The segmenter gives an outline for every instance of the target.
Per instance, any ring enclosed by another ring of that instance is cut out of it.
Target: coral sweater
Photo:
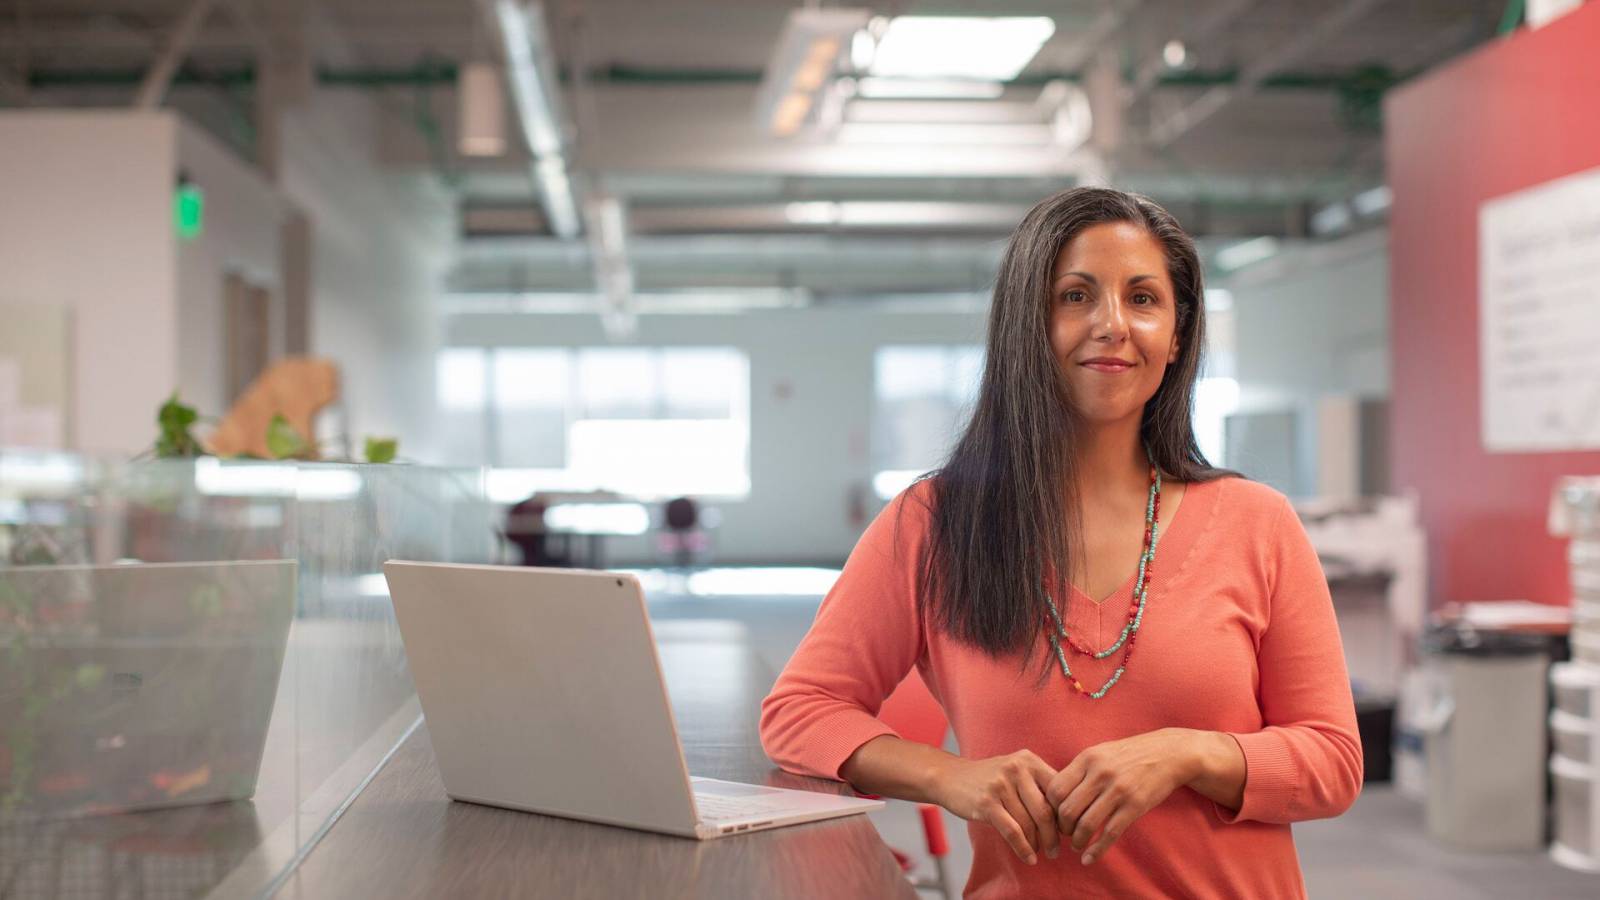
[[[1248,767],[1241,809],[1227,810],[1184,786],[1142,817],[1097,862],[1085,868],[1071,852],[1026,866],[988,824],[969,823],[974,859],[966,897],[1118,897],[1280,898],[1306,895],[1288,823],[1338,815],[1352,804],[1361,786],[1363,763],[1349,681],[1327,582],[1303,526],[1283,494],[1256,482],[1230,477],[1191,484],[1157,544],[1147,610],[1131,665],[1122,680],[1100,701],[1077,696],[1058,672],[1038,687],[1036,668],[1022,673],[1019,654],[992,658],[935,630],[918,613],[915,572],[928,525],[929,484],[919,483],[900,495],[870,524],[820,608],[815,621],[762,706],[761,737],[768,755],[786,770],[838,779],[840,766],[861,744],[894,730],[876,717],[883,700],[915,665],[951,720],[962,756],[977,759],[1030,749],[1058,770],[1092,745],[1170,726],[1228,732],[1242,749]],[[1069,630],[1097,647],[1110,645],[1124,623],[1135,579],[1133,575],[1100,607],[1075,587],[1064,612]],[[1074,655],[1074,671],[1085,685],[1099,686],[1120,660],[1120,653],[1099,662]],[[1049,653],[1042,625],[1035,653]]]

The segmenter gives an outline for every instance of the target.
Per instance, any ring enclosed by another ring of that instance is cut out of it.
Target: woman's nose
[[[1092,337],[1118,338],[1126,334],[1127,328],[1125,311],[1121,297],[1110,295],[1097,304],[1093,321]]]

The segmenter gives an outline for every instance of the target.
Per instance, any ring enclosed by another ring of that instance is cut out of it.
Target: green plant
[[[158,436],[154,446],[139,457],[151,455],[159,459],[190,458],[216,455],[208,452],[191,431],[192,426],[203,421],[195,409],[180,402],[178,395],[175,391],[158,409]],[[243,452],[232,457],[236,459],[310,460],[316,459],[319,448],[316,443],[298,433],[282,414],[276,414],[269,423],[266,436],[267,458]],[[365,440],[365,461],[374,464],[393,463],[397,457],[397,438],[368,436]]]
[[[370,463],[392,463],[396,457],[397,449],[397,438],[379,438],[370,436],[365,439],[365,453],[366,461]]]
[[[159,408],[157,419],[159,430],[153,454],[158,458],[190,458],[205,455],[205,451],[189,429],[200,419],[195,409],[180,402],[176,392]]]
[[[272,459],[314,459],[316,447],[293,428],[282,414],[275,414],[268,426],[266,438],[266,445]]]

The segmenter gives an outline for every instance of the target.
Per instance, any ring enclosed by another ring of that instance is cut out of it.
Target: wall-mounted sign
[[[1486,452],[1574,451],[1600,448],[1600,172],[1597,168],[1493,199],[1479,207],[1479,287],[1482,437]]]
[[[176,232],[181,239],[189,240],[198,237],[203,231],[204,194],[199,185],[181,178],[174,195],[174,221]]]

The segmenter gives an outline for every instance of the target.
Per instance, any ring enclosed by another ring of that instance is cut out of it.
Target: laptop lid
[[[411,669],[445,789],[455,799],[694,837],[696,821],[689,779],[660,668],[639,581],[631,575],[605,572],[389,561],[384,567]]]
[[[17,818],[115,812],[247,798],[253,794],[278,687],[295,600],[297,565],[292,559],[267,561],[53,566],[0,568],[0,816]]]

